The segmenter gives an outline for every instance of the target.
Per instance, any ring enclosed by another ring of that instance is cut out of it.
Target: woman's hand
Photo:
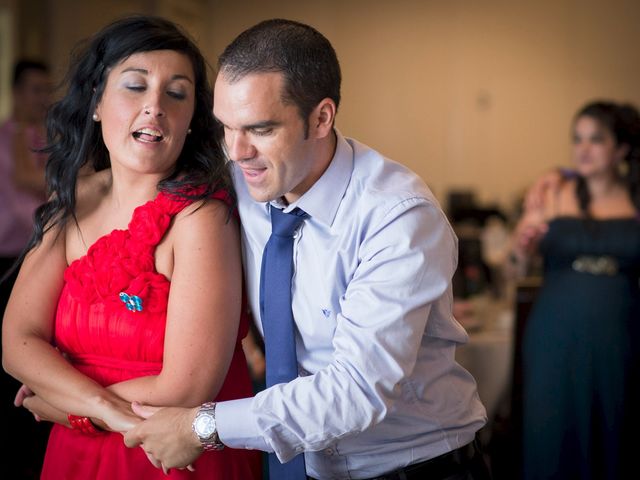
[[[13,404],[18,407],[22,406],[32,413],[36,421],[45,421],[63,424],[64,425],[68,424],[67,417],[65,413],[52,406],[31,391],[28,386],[24,385],[18,390]]]
[[[19,407],[23,406],[23,401],[24,403],[25,398],[30,397],[35,395],[30,389],[27,385],[23,384],[18,391],[15,397],[14,402],[14,406]]]
[[[553,169],[540,177],[536,181],[529,189],[525,195],[524,206],[525,211],[544,207],[546,200],[550,193],[556,194],[561,188],[566,179],[562,169]]]
[[[509,261],[506,265],[506,275],[513,278],[520,278],[527,275],[530,258],[536,254],[541,240],[548,231],[548,227],[547,218],[544,205],[537,205],[535,206],[529,206],[518,222],[511,236],[511,252],[509,256]]]
[[[109,402],[102,402],[99,408],[101,416],[100,418],[91,418],[91,421],[98,427],[103,430],[124,433],[135,427],[142,419],[134,413],[131,408],[130,403],[118,398],[114,396]],[[69,426],[67,413],[55,408],[46,402],[32,391],[27,385],[22,385],[18,391],[13,404],[17,407],[24,407],[32,413],[37,421],[47,421]]]
[[[540,241],[548,231],[548,225],[541,211],[536,209],[529,212],[525,213],[517,225],[514,232],[514,243],[513,248],[516,255],[528,257],[536,253]]]
[[[132,411],[130,403],[119,398],[104,403],[99,409],[99,418],[91,418],[92,422],[96,424],[101,429],[124,434],[140,423],[142,419]]]
[[[513,240],[513,253],[517,256],[518,260],[525,259],[536,253],[540,241],[548,231],[548,219],[555,217],[558,197],[565,183],[565,180],[560,170],[553,170],[540,177],[527,192],[524,205],[524,212],[514,231]]]

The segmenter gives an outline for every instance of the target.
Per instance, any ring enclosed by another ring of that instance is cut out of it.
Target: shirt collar
[[[323,174],[308,191],[303,194],[297,201],[286,206],[280,199],[265,203],[265,208],[269,209],[269,203],[288,212],[297,207],[302,209],[314,219],[331,226],[349,183],[353,169],[353,151],[350,145],[338,130],[334,129],[336,136],[336,148],[335,153],[329,165]]]

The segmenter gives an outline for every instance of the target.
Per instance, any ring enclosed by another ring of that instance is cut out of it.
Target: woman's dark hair
[[[581,117],[589,117],[593,119],[612,134],[618,146],[624,145],[628,146],[628,152],[624,159],[626,172],[623,177],[636,211],[640,212],[640,113],[632,104],[619,104],[607,101],[597,101],[585,105],[575,116],[574,124]],[[582,213],[588,218],[590,216],[588,211],[591,200],[591,196],[586,182],[583,177],[577,176],[576,193]]]
[[[73,52],[71,65],[65,80],[66,92],[63,98],[52,106],[47,118],[47,147],[43,150],[49,154],[46,171],[49,200],[36,211],[34,233],[21,258],[42,240],[44,233],[54,227],[62,228],[71,217],[75,222],[76,184],[80,169],[89,163],[96,172],[110,167],[109,154],[103,141],[100,124],[93,121],[92,116],[102,96],[110,70],[133,54],[161,50],[170,50],[182,53],[191,60],[195,77],[195,106],[189,134],[173,171],[158,184],[159,190],[190,198],[205,198],[217,189],[227,189],[231,194],[232,188],[229,172],[216,138],[218,132],[212,113],[212,91],[207,74],[207,64],[194,42],[174,23],[159,17],[136,15],[117,20],[101,30]],[[190,187],[206,186],[205,190],[197,195],[189,195]]]
[[[309,25],[285,19],[270,19],[262,22],[244,31],[229,44],[219,58],[218,69],[232,82],[252,73],[278,72],[284,76],[284,83],[283,101],[295,104],[305,125],[305,138],[308,134],[308,117],[321,100],[330,97],[338,108],[340,100],[341,71],[335,51],[329,41],[320,33]]]

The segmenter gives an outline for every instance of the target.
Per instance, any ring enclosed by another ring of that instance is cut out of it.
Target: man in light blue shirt
[[[233,166],[243,233],[245,270],[250,305],[260,331],[260,276],[263,251],[271,233],[270,209],[303,210],[308,216],[294,234],[292,298],[298,377],[288,383],[276,384],[251,398],[217,403],[214,407],[160,410],[125,436],[128,446],[142,444],[155,463],[165,468],[186,466],[205,450],[225,446],[274,452],[282,463],[303,453],[308,477],[321,479],[414,478],[453,479],[488,479],[482,459],[474,447],[475,434],[486,422],[486,412],[478,397],[474,379],[454,359],[456,345],[467,342],[467,334],[453,317],[451,280],[457,263],[457,240],[435,198],[417,175],[359,142],[343,137],[333,126],[340,98],[340,69],[332,47],[324,37],[309,26],[285,20],[271,20],[246,30],[221,54],[215,90],[214,114],[224,129],[224,144]],[[203,435],[196,424],[203,415],[210,415],[211,431]],[[157,410],[135,408],[146,417]]]

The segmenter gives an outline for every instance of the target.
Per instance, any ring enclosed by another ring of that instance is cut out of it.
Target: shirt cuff
[[[260,450],[268,452],[273,452],[260,433],[251,406],[254,398],[245,398],[241,399],[222,402],[217,402],[215,411],[217,432],[222,443],[229,447],[239,449],[245,449]]]

